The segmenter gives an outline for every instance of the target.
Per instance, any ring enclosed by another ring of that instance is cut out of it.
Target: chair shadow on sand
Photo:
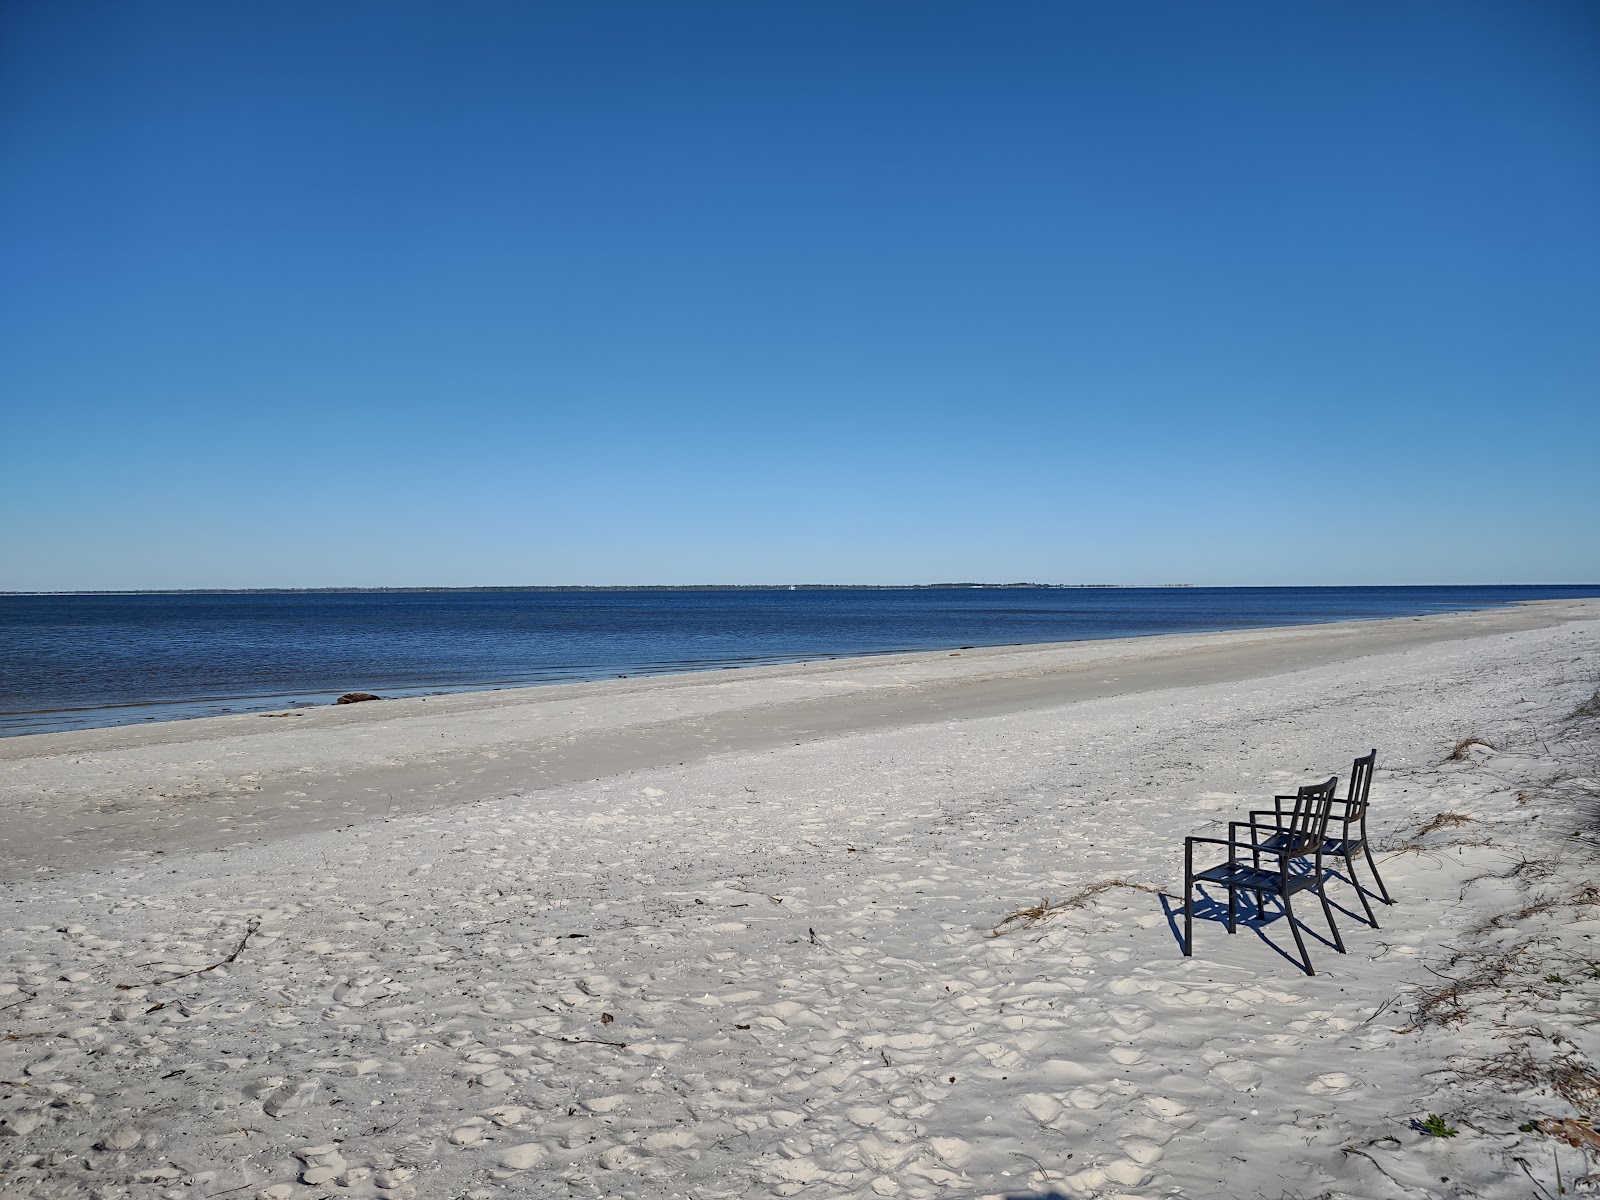
[[[1290,920],[1281,903],[1273,898],[1249,899],[1242,898],[1237,908],[1236,927],[1239,931],[1252,933],[1265,945],[1300,971],[1302,961],[1295,953]],[[1227,935],[1228,917],[1227,887],[1200,883],[1196,885],[1193,918],[1197,925],[1215,926],[1221,934]],[[1184,898],[1162,892],[1159,897],[1170,934],[1181,952],[1184,948],[1183,930]],[[1338,950],[1328,930],[1318,928],[1318,922],[1304,920],[1308,916],[1322,917],[1320,907],[1312,905],[1309,913],[1295,912],[1295,919],[1300,922],[1301,931],[1328,949]],[[1364,923],[1363,918],[1338,900],[1336,891],[1330,890],[1329,901],[1339,915]],[[1349,882],[1341,872],[1326,871],[1329,882]],[[1287,939],[1288,950],[1278,939]]]

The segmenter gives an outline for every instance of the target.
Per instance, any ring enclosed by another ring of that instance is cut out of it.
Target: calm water
[[[1427,614],[1524,600],[1600,594],[1600,586],[1485,587],[977,590],[831,590],[658,592],[0,596],[0,735],[322,704],[351,689],[395,696],[909,650],[1091,639]]]

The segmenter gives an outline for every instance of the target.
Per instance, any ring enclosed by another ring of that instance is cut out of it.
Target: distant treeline
[[[1111,584],[1080,584],[947,582],[900,585],[840,584],[798,584],[740,585],[718,584],[684,585],[544,585],[365,587],[275,588],[99,589],[60,591],[0,591],[0,595],[222,595],[229,594],[456,593],[536,592],[541,593],[597,592],[696,592],[705,591],[922,590],[985,589],[991,590],[1111,588],[1142,586],[1187,587],[1191,584],[1135,585]]]

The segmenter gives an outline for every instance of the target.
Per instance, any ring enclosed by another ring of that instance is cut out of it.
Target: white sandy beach
[[[1525,1124],[1600,1115],[1600,958],[1594,805],[1600,798],[1600,712],[1574,717],[1600,680],[1600,601],[1562,601],[1420,619],[860,659],[11,738],[0,742],[6,920],[0,996],[0,1196],[475,1197],[1073,1197],[1527,1197],[1598,1169],[1593,1154]],[[1311,938],[1316,977],[1299,972],[1281,919],[1230,938],[1214,919],[1198,922],[1196,956],[1182,957],[1171,920],[1185,833],[1214,833],[1273,793],[1338,772],[1375,745],[1374,828],[1394,904],[1366,929],[1347,885],[1332,888],[1349,954]],[[1037,925],[990,937],[997,922],[1044,897],[1066,906]],[[1459,1136],[1428,1138],[1409,1125],[1441,1113]]]

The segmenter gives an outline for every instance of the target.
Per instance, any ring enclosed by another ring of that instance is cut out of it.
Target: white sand
[[[0,970],[0,1196],[845,1196],[1524,1197],[1586,1171],[1581,1151],[1520,1123],[1595,1114],[1600,921],[1582,890],[1595,876],[1592,801],[1600,789],[1600,718],[1566,719],[1597,687],[1600,603],[1568,602],[1409,621],[890,658],[375,704],[289,717],[246,716],[0,741],[8,927]],[[1232,937],[1208,919],[1184,959],[1159,895],[1113,887],[1033,928],[992,939],[988,930],[1015,908],[1119,879],[1177,894],[1183,833],[1210,832],[1266,795],[1335,772],[1376,744],[1375,823],[1386,877],[1400,904],[1379,910],[1379,932],[1341,915],[1349,955],[1312,940],[1315,978],[1293,967],[1282,921]],[[1428,1013],[1422,991],[1484,967],[1486,985]],[[1407,1126],[1435,1111],[1461,1135],[1427,1139]],[[1474,733],[1495,744],[1445,762],[1450,746]],[[1440,812],[1468,818],[1417,835]]]

